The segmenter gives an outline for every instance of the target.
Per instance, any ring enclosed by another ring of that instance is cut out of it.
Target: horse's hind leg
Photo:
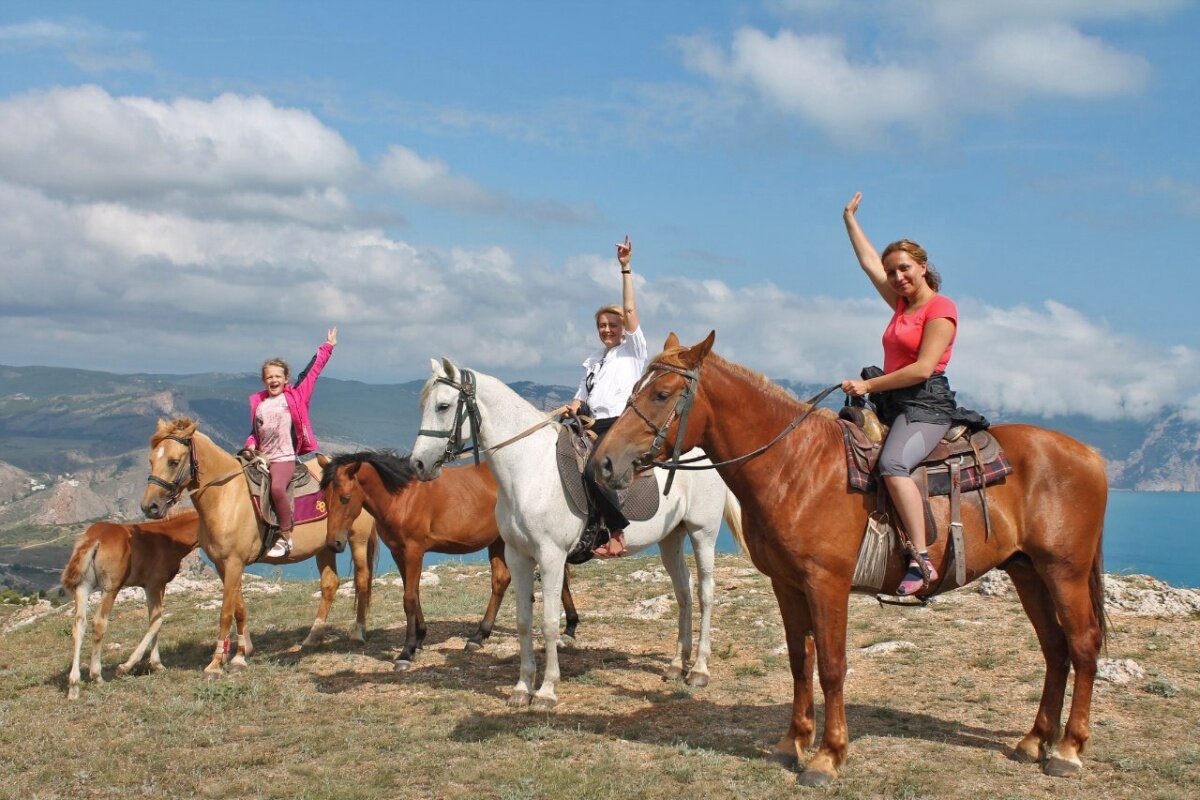
[[[504,594],[512,580],[504,556],[504,541],[498,538],[488,546],[491,582],[491,595],[483,617],[476,632],[468,640],[465,646],[466,650],[479,650],[487,638],[491,635],[495,620],[502,602]]]
[[[692,597],[690,577],[683,551],[683,529],[677,529],[659,542],[661,560],[672,581],[678,608],[678,619],[676,651],[664,677],[668,680],[680,680],[687,670],[692,648]]]
[[[543,638],[545,658],[545,669],[542,682],[531,702],[531,706],[538,710],[548,710],[558,704],[556,686],[561,677],[558,659],[558,641],[561,610],[560,601],[566,565],[566,553],[547,547],[541,554],[538,560],[541,573],[543,592]]]
[[[323,548],[315,555],[319,570],[321,597],[313,624],[305,639],[301,643],[300,647],[315,647],[323,642],[329,611],[335,599],[339,584],[339,579],[336,566],[336,555],[327,548]]]
[[[104,590],[99,607],[97,609],[93,624],[93,645],[89,671],[89,676],[95,683],[103,683],[101,663],[101,644],[107,630],[108,618],[116,599],[120,586]]]
[[[716,539],[719,532],[719,528],[703,532],[692,537],[692,543],[697,565],[700,608],[700,627],[696,658],[687,676],[687,683],[694,687],[706,686],[710,678],[708,667],[708,660],[711,654],[711,622],[715,599],[715,581],[714,568]]]
[[[1035,629],[1044,657],[1046,668],[1040,705],[1032,729],[1017,743],[1013,755],[1017,760],[1029,763],[1047,760],[1050,749],[1058,738],[1066,683],[1070,665],[1065,634],[1057,619],[1053,600],[1044,582],[1028,560],[1020,559],[1010,563],[1006,570],[1013,582],[1023,607]]]
[[[533,590],[534,559],[510,548],[506,552],[506,560],[512,575],[517,631],[520,644],[520,657],[519,678],[508,700],[510,706],[521,707],[529,705],[536,676],[536,662],[532,638]],[[557,630],[557,619],[554,626]]]
[[[816,735],[813,674],[815,662],[815,650],[813,638],[809,633],[811,622],[807,601],[803,595],[772,581],[784,625],[790,668],[793,679],[793,699],[791,720],[787,731],[775,747],[770,759],[795,768],[804,757],[805,751],[814,744]]]
[[[116,673],[120,676],[126,675],[132,671],[144,656],[148,648],[153,644],[155,656],[152,660],[161,670],[161,662],[157,657],[157,638],[162,621],[162,599],[165,586],[152,586],[145,587],[148,617],[148,627],[147,631],[128,659],[117,667]]]
[[[68,680],[68,700],[74,700],[79,698],[81,673],[80,668],[81,648],[86,631],[88,602],[91,586],[85,582],[81,582],[75,589],[75,614],[72,628],[73,640],[73,658]]]

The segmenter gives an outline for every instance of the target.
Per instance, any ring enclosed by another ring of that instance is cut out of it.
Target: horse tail
[[[726,494],[723,516],[743,554],[749,554],[745,541],[742,523],[741,505],[733,492],[727,489]]]
[[[69,560],[62,573],[61,583],[64,588],[72,592],[83,582],[88,573],[93,570],[95,555],[101,545],[101,540],[92,526],[84,535],[76,545]]]
[[[1100,651],[1107,653],[1107,639],[1108,621],[1105,609],[1105,596],[1103,566],[1103,531],[1096,550],[1089,578],[1089,592],[1093,612],[1098,622],[1100,634]]]

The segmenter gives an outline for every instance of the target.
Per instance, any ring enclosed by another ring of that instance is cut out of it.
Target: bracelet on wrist
[[[629,269],[622,269],[621,272],[623,274],[631,274],[631,270]]]

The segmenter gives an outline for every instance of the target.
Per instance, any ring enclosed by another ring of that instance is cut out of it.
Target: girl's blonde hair
[[[623,325],[627,325],[627,319],[624,310],[621,306],[613,304],[604,306],[597,310],[594,315],[595,322],[598,328],[600,316],[607,313],[616,315],[621,321]]]
[[[283,358],[272,358],[263,362],[260,372],[260,379],[265,380],[265,373],[268,368],[274,366],[282,368],[285,379],[290,378],[290,369],[288,364]]]
[[[907,253],[919,264],[925,267],[927,271],[925,276],[927,284],[936,292],[940,290],[941,280],[940,274],[928,260],[928,255],[925,249],[912,240],[903,239],[891,243],[885,248],[880,257],[881,261],[887,257],[890,253],[899,251]]]

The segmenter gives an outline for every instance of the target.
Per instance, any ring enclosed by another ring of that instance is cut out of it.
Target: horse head
[[[632,482],[635,472],[651,465],[665,452],[673,458],[697,446],[707,422],[707,412],[698,399],[700,369],[715,340],[714,330],[703,341],[690,347],[683,347],[675,333],[671,333],[665,341],[663,352],[653,359],[636,385],[624,411],[592,455],[586,468],[598,485],[607,490],[625,489]]]
[[[420,430],[412,450],[411,462],[417,477],[424,481],[433,480],[439,475],[442,465],[468,449],[464,443],[476,439],[479,413],[476,403],[474,376],[470,371],[460,369],[446,357],[439,362],[431,358],[431,375],[421,392],[421,419]]]
[[[160,519],[179,498],[183,490],[196,483],[197,472],[192,441],[197,429],[197,423],[189,418],[179,418],[172,421],[160,420],[150,442],[149,466],[150,470],[140,508],[149,519]]]
[[[324,464],[321,485],[328,514],[326,522],[327,531],[326,546],[338,554],[345,549],[352,526],[362,510],[364,499],[364,492],[357,480],[357,475],[363,464],[362,460],[353,460],[345,456],[340,456]]]

